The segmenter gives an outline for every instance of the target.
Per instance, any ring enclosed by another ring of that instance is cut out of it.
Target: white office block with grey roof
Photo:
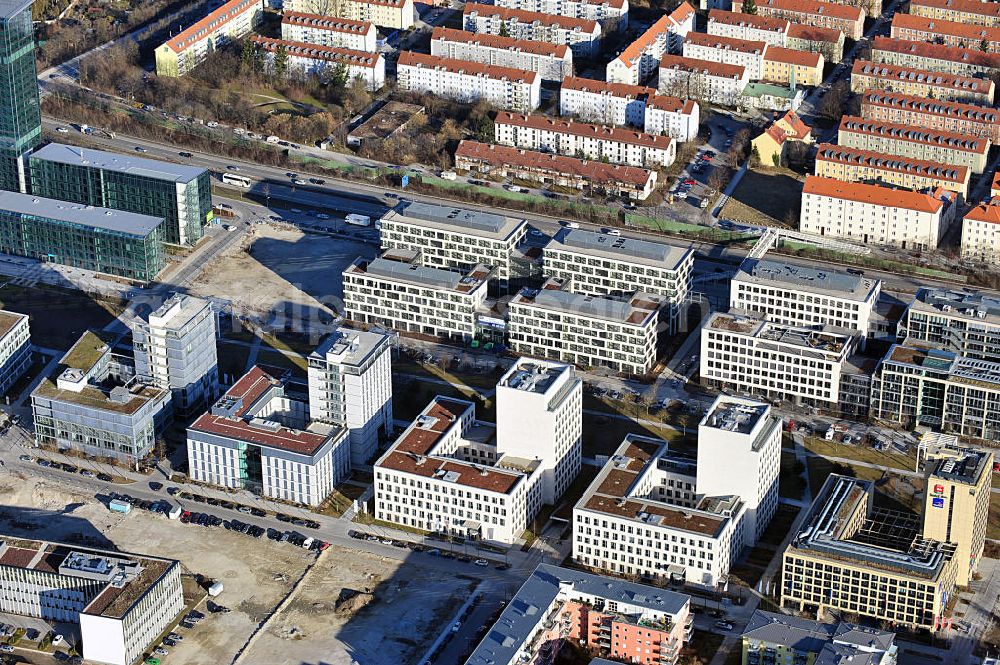
[[[584,367],[607,367],[617,372],[640,376],[651,371],[656,362],[658,315],[663,300],[657,295],[638,293],[627,299],[592,296],[561,290],[564,281],[553,277],[546,282],[542,289],[524,289],[508,303],[508,335],[511,349],[520,354],[572,363]]]
[[[899,321],[897,331],[899,340],[906,343],[923,342],[934,344],[969,358],[1000,362],[1000,298],[969,290],[964,291],[925,287],[919,290]]]
[[[144,317],[137,318],[133,325],[133,348],[137,373],[151,378],[160,386],[171,390],[175,413],[186,418],[205,410],[214,402],[219,390],[218,362],[216,345],[217,329],[216,316],[209,301],[184,294],[173,294],[158,308]]]
[[[424,264],[432,267],[468,270],[479,264],[495,266],[495,276],[503,287],[512,279],[524,276],[525,268],[521,266],[516,249],[524,240],[528,227],[524,219],[454,207],[417,202],[404,202],[384,215],[380,221],[381,246],[383,250],[395,249],[421,252]]]
[[[327,337],[308,358],[309,409],[312,420],[331,423],[347,429],[349,433],[352,466],[357,467],[371,463],[379,448],[380,441],[386,440],[393,429],[391,359],[391,337],[385,334],[339,328]]]
[[[656,242],[577,229],[562,229],[544,249],[544,270],[546,275],[568,280],[568,289],[576,293],[627,297],[637,292],[652,293],[663,297],[666,311],[664,319],[672,333],[676,331],[679,312],[689,293],[694,255],[693,250]]]
[[[57,143],[50,143],[29,155],[32,192],[37,195],[94,206],[98,206],[159,217],[165,219],[164,240],[169,243],[193,244],[202,237],[204,225],[212,219],[211,184],[208,169]]]
[[[41,444],[77,450],[91,457],[109,457],[134,466],[153,450],[156,440],[172,416],[170,391],[157,386],[147,377],[136,375],[131,359],[113,354],[111,344],[115,341],[88,330],[63,357],[51,376],[44,377],[31,394],[35,439]]]
[[[541,473],[542,501],[553,506],[579,472],[582,459],[582,383],[572,366],[538,360],[520,359],[499,381],[496,388],[497,449],[526,460],[538,460]]]
[[[10,389],[27,370],[31,364],[32,357],[29,324],[29,317],[24,314],[0,309],[0,395],[7,393]]]
[[[707,495],[737,494],[747,507],[743,521],[744,541],[747,546],[755,545],[772,519],[778,503],[778,482],[780,467],[781,439],[781,420],[771,414],[771,407],[763,402],[720,394],[698,426],[698,444],[697,491]]]
[[[390,250],[372,261],[357,260],[343,272],[345,317],[359,323],[383,326],[402,332],[463,341],[473,339],[476,333],[476,312],[485,308],[488,280],[494,271],[491,266],[477,265],[468,273],[420,265],[420,252]]]
[[[881,291],[881,281],[859,275],[827,268],[814,268],[765,259],[747,258],[731,280],[730,297],[730,308],[765,315],[770,321],[788,325],[820,328],[826,326],[855,330],[866,340],[869,333],[870,321]]]

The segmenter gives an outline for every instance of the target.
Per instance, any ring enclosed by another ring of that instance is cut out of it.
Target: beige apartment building
[[[949,46],[980,49],[985,43],[987,51],[995,53],[1000,49],[1000,27],[979,26],[966,23],[930,18],[912,14],[896,13],[892,20],[890,37],[897,39],[924,42],[942,43]]]
[[[1000,205],[982,204],[971,209],[963,219],[961,241],[961,255],[963,259],[995,264],[1000,262]]]
[[[335,15],[341,18],[373,23],[379,27],[402,30],[408,29],[414,25],[414,11],[413,0],[284,0],[283,7],[285,11],[322,15]]]
[[[773,45],[768,47],[763,59],[763,80],[772,83],[783,85],[819,86],[823,79],[824,58],[820,53],[800,51]]]
[[[1000,4],[993,2],[984,2],[980,0],[911,0],[909,14],[935,19],[946,20],[973,25],[980,25],[994,27],[1000,27]]]
[[[155,49],[156,73],[160,76],[178,77],[189,73],[211,53],[222,47],[251,33],[261,22],[263,15],[263,6],[261,0],[230,0],[206,16],[170,38]]]
[[[791,23],[841,30],[846,37],[857,41],[864,35],[865,10],[857,6],[819,0],[760,0],[756,3],[757,15],[787,20]],[[733,0],[732,11],[739,12],[743,4],[742,0]]]
[[[881,184],[913,190],[923,190],[941,188],[958,193],[964,201],[968,196],[971,173],[967,167],[890,155],[877,151],[858,149],[832,144],[820,144],[816,151],[814,175],[849,182],[857,182],[869,184]]]
[[[990,143],[989,139],[948,132],[913,127],[905,124],[875,121],[853,116],[844,116],[839,126],[838,143],[843,146],[883,152],[889,154],[970,167],[974,174],[982,173],[986,166]]]
[[[880,90],[948,101],[955,101],[986,105],[993,105],[995,85],[991,80],[878,63],[861,60],[856,60],[852,68],[851,81],[851,91],[857,94],[870,90]]]
[[[826,61],[835,64],[840,63],[843,57],[844,42],[845,38],[843,32],[836,29],[812,26],[796,23],[792,23],[789,28],[787,35],[786,46],[796,50],[821,53]]]
[[[945,624],[948,600],[954,594],[959,564],[954,545],[923,537],[919,532],[919,525],[895,512],[874,506],[874,482],[832,473],[817,494],[799,530],[782,555],[781,606],[816,611],[821,620],[827,611],[846,612],[908,628],[935,631]]]
[[[977,45],[972,48],[965,48],[925,42],[916,42],[886,37],[875,37],[872,43],[871,58],[875,62],[973,77],[980,75],[991,76],[1000,70],[1000,54],[983,52]]]
[[[995,143],[1000,140],[1000,113],[996,109],[958,102],[939,101],[931,98],[879,91],[869,91],[862,96],[861,115],[867,119],[923,127],[929,129],[985,138]]]

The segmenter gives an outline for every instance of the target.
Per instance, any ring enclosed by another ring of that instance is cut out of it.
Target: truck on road
[[[129,514],[131,510],[131,504],[120,499],[112,499],[109,503],[109,511],[125,514]]]
[[[357,214],[347,214],[345,218],[345,222],[350,225],[360,226],[364,226],[366,227],[371,225],[371,218],[365,215]]]

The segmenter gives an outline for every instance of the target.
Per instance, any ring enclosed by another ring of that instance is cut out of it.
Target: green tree
[[[756,15],[757,13],[757,8],[755,0],[743,0],[742,7],[741,9],[742,13]]]
[[[495,121],[488,115],[481,118],[477,124],[475,131],[477,140],[484,143],[492,143],[495,139]]]
[[[347,86],[349,73],[346,64],[342,62],[338,62],[333,69],[329,79],[329,84],[337,88],[343,88]]]
[[[287,49],[284,44],[280,44],[275,51],[273,63],[274,73],[277,78],[282,79],[285,77],[287,70],[287,57],[288,59]]]
[[[981,42],[980,45],[980,50],[983,52],[989,52],[990,50],[990,45],[988,40],[984,38]]]
[[[504,37],[510,37],[509,32],[505,23],[501,23],[499,32],[499,36]]]

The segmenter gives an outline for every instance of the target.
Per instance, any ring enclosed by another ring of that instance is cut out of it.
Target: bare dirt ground
[[[244,665],[413,665],[473,588],[474,580],[424,567],[414,562],[403,563],[356,551],[332,551],[310,572],[294,600],[274,618],[253,645]]]
[[[377,252],[377,247],[356,240],[314,233],[305,233],[289,225],[268,223],[255,225],[243,243],[216,259],[190,287],[194,295],[221,297],[231,300],[236,310],[268,320],[288,315],[296,319],[315,322],[327,320],[341,312],[342,283],[341,272],[359,256],[373,257]]]

